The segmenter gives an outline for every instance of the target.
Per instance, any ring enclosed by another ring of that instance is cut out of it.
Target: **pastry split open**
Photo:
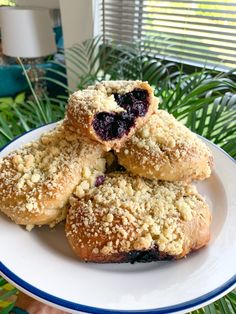
[[[157,109],[158,101],[154,96],[151,88],[148,83],[139,81],[104,81],[88,88],[82,91],[77,91],[70,97],[67,110],[67,116],[69,121],[81,136],[100,142],[106,150],[114,149],[118,151],[125,141],[140,127],[145,123],[150,115]]]

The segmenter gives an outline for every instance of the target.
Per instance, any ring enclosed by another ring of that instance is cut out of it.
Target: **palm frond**
[[[204,307],[204,309],[197,310],[190,313],[191,314],[201,314],[199,313],[208,314],[235,314],[236,312],[236,293],[234,290],[227,295],[214,303]]]
[[[3,278],[0,275],[0,313],[2,314],[6,314],[10,313],[10,311],[14,306],[16,299],[16,297],[17,289],[10,284]]]

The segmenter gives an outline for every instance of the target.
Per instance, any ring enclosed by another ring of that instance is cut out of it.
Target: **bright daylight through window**
[[[138,39],[144,49],[151,50],[157,55],[168,60],[179,61],[189,64],[211,67],[217,67],[221,69],[236,68],[236,0],[181,0],[164,1],[150,0],[138,0],[134,1],[122,0],[103,0],[102,6],[103,18],[103,31],[105,39],[113,39],[120,42],[133,42]]]

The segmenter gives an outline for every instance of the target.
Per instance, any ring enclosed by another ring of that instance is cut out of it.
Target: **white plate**
[[[2,275],[19,288],[29,294],[45,302],[73,313],[83,312],[96,313],[148,313],[185,313],[209,303],[221,297],[236,286],[236,164],[225,152],[211,143],[207,142],[214,155],[215,169],[210,179],[196,184],[199,190],[206,198],[213,212],[212,233],[212,238],[209,246],[180,261],[166,262],[156,262],[144,264],[113,264],[107,265],[85,264],[78,261],[69,247],[66,240],[62,224],[51,231],[47,227],[37,228],[30,232],[13,223],[3,215],[0,215],[0,249],[1,259],[0,268]],[[4,156],[10,151],[19,147],[23,144],[35,139],[43,132],[53,128],[55,124],[51,124],[32,131],[18,138],[2,150],[0,156]]]

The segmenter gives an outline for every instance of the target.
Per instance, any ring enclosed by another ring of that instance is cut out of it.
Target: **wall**
[[[61,17],[63,30],[64,44],[65,48],[70,48],[75,44],[83,42],[85,40],[93,37],[95,33],[94,32],[95,27],[94,20],[94,13],[94,7],[95,9],[94,3],[98,4],[99,0],[60,0]],[[75,90],[76,86],[72,71],[67,70],[68,78],[68,82],[71,89]],[[73,68],[73,64],[66,60],[67,68]]]
[[[63,29],[64,39],[65,48],[69,48],[75,44],[83,41],[87,39],[92,37],[93,31],[93,17],[92,6],[93,0],[60,0],[61,16]]]

